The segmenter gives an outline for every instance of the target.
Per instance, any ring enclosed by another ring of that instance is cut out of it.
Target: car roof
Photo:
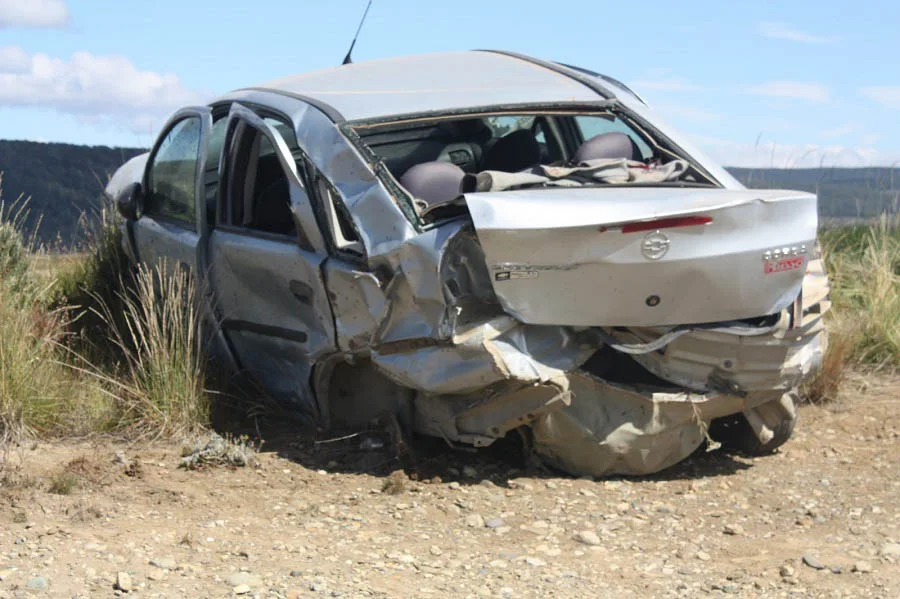
[[[353,63],[278,79],[250,88],[304,97],[317,104],[327,106],[332,117],[338,116],[347,121],[376,119],[393,116],[508,104],[542,104],[595,102],[605,99],[596,86],[585,83],[585,75],[569,68],[516,54],[488,51],[464,51],[410,56]],[[603,84],[599,79],[590,78],[598,84]]]

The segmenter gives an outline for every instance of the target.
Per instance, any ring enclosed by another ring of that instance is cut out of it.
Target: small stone
[[[803,555],[802,560],[805,565],[816,570],[822,570],[827,567],[815,556],[809,553]]]
[[[178,567],[176,562],[173,558],[167,557],[165,558],[155,558],[150,560],[149,563],[150,565],[161,569],[168,570],[174,570]]]
[[[126,572],[118,572],[116,578],[115,588],[121,591],[126,593],[130,592],[133,588],[131,576]]]
[[[485,526],[485,522],[482,516],[476,514],[472,514],[466,518],[465,523],[468,527],[476,528],[480,528]]]
[[[487,528],[494,529],[504,526],[504,522],[501,518],[497,517],[489,519],[484,523]]]
[[[745,534],[744,529],[738,524],[726,524],[723,529],[724,534],[734,536],[740,536]]]
[[[296,570],[292,570],[290,573],[290,576],[293,577],[299,577],[303,575],[304,574],[300,571]]]
[[[234,587],[246,586],[251,587],[257,587],[262,585],[262,580],[258,577],[247,572],[237,572],[230,575],[226,578],[226,582],[229,586]]]
[[[587,545],[594,546],[598,546],[601,544],[601,540],[598,535],[594,532],[589,530],[578,531],[574,536],[574,539],[579,542]]]
[[[883,557],[895,560],[900,560],[900,543],[884,543],[880,549],[879,554]]]
[[[704,551],[698,551],[696,555],[696,558],[702,561],[708,561],[711,559],[711,555],[708,553]]]
[[[26,585],[28,589],[33,590],[46,590],[49,586],[47,579],[42,576],[36,576],[28,581]]]
[[[467,478],[474,478],[478,476],[478,472],[477,469],[471,466],[465,466],[462,470],[462,474]]]
[[[785,578],[790,578],[795,576],[796,572],[794,568],[790,564],[782,565],[779,571],[780,575]]]
[[[861,573],[870,573],[874,570],[872,564],[866,561],[857,561],[853,566],[853,571]]]
[[[546,561],[536,557],[528,556],[524,558],[525,563],[533,567],[541,567],[546,565]]]
[[[235,595],[243,595],[251,593],[251,587],[246,584],[242,584],[234,587],[232,590]]]
[[[437,546],[433,545],[434,546],[431,546],[429,552],[430,550],[431,555],[435,556],[439,556],[442,555],[442,550]]]
[[[454,481],[450,483],[449,483],[448,487],[452,490],[459,490],[461,486],[458,482]]]

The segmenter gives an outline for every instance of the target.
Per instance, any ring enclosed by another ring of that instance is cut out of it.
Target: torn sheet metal
[[[577,373],[570,376],[571,404],[537,419],[532,425],[535,451],[550,463],[568,472],[597,476],[649,474],[666,468],[686,458],[704,442],[706,428],[712,418],[741,412],[778,399],[782,394],[778,392],[768,392],[738,397],[712,393],[704,395],[687,392],[658,392],[614,385],[586,373]]]
[[[797,323],[786,309],[770,331],[745,327],[723,327],[713,330],[695,329],[673,340],[661,351],[634,355],[634,359],[658,377],[697,392],[705,392],[720,385],[724,380],[736,392],[776,389],[788,390],[797,386],[820,367],[825,349],[824,313],[829,309],[827,280],[821,259],[816,259],[809,265],[809,274],[804,278],[801,297],[803,315]],[[648,343],[666,333],[665,329],[630,328],[610,331],[611,335],[623,343]]]

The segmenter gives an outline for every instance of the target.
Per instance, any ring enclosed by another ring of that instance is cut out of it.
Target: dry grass
[[[144,268],[133,277],[121,248],[120,234],[111,213],[104,213],[86,252],[79,257],[36,257],[21,233],[22,209],[11,210],[0,205],[0,441],[18,442],[29,437],[69,436],[113,431],[141,436],[185,436],[209,426],[209,396],[205,388],[205,358],[201,322],[196,307],[194,282],[182,271],[169,277],[164,266],[158,269]]]
[[[122,370],[117,376],[106,374],[98,375],[102,382],[116,395],[122,410],[119,424],[146,436],[184,437],[208,428],[210,416],[210,398],[205,386],[207,364],[203,323],[196,301],[197,293],[193,278],[186,271],[179,269],[169,273],[164,263],[156,267],[140,267],[133,279],[133,287],[121,293],[117,304],[123,311],[117,312],[102,299],[98,297],[99,313],[111,334],[108,340],[122,357]]]
[[[845,361],[851,365],[880,370],[894,370],[900,367],[900,226],[884,217],[880,223],[871,227],[857,227],[823,232],[823,249],[831,281],[833,305],[833,340],[837,351],[846,354]]]

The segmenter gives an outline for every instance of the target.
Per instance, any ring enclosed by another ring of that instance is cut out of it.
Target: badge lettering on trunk
[[[668,252],[671,242],[666,235],[657,230],[649,233],[644,237],[641,243],[641,251],[643,256],[649,260],[659,260]]]
[[[495,281],[502,281],[522,279],[537,279],[539,274],[537,271],[502,271],[495,273]]]
[[[777,260],[772,260],[764,262],[764,272],[767,274],[782,272],[799,269],[804,266],[806,258],[805,256],[798,256],[794,257],[784,258]]]
[[[807,249],[805,244],[798,246],[789,246],[766,251],[763,255],[764,273],[769,274],[789,271],[802,268],[806,262],[806,257]]]

